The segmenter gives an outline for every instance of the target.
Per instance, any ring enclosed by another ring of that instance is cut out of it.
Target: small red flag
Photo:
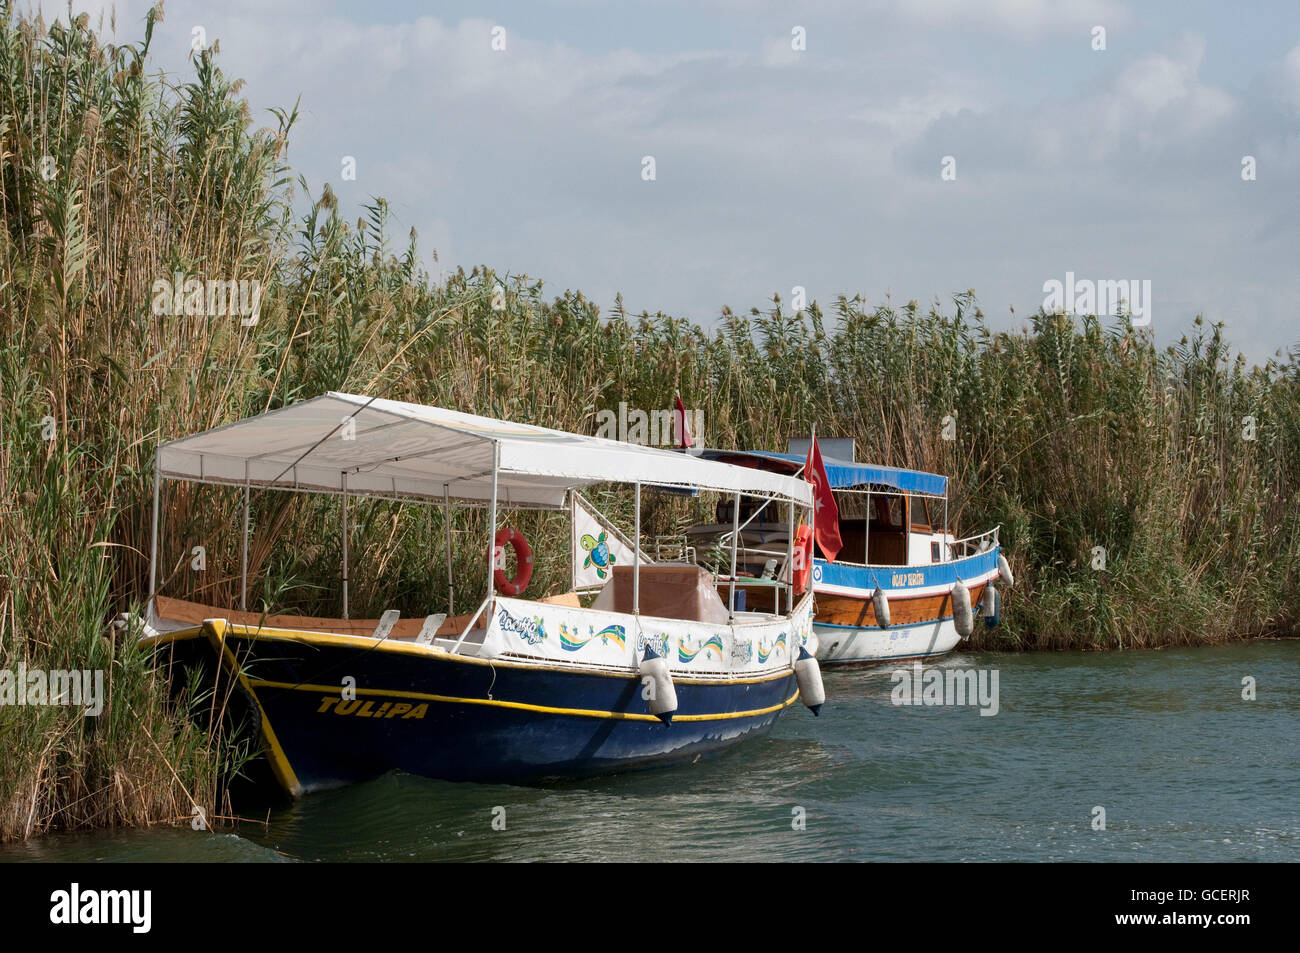
[[[680,396],[675,396],[675,405],[674,420],[679,447],[683,449],[693,447],[693,441],[687,421],[686,410]]]
[[[816,542],[827,562],[833,562],[843,545],[840,533],[838,508],[831,489],[818,444],[814,435],[804,469],[804,479],[813,484],[814,528]]]

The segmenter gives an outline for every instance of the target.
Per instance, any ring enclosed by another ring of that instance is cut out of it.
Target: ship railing
[[[953,541],[949,546],[951,559],[956,560],[988,551],[999,546],[1000,524],[983,533]]]
[[[666,536],[654,536],[654,561],[661,562],[668,560],[679,561],[694,564],[696,560],[696,548],[690,544],[685,534],[677,534]]]
[[[757,546],[742,546],[737,548],[737,559],[738,579],[772,580],[784,586],[789,584],[787,564],[789,554],[786,546],[778,550]],[[721,580],[729,579],[725,566],[717,577]]]
[[[747,567],[762,566],[755,578],[774,579],[788,584],[788,573],[786,565],[790,554],[790,544],[784,540],[772,540],[766,543],[747,545],[742,543],[736,547],[736,559],[738,570],[742,565]],[[730,541],[734,534],[729,528],[705,539],[697,539],[695,545],[687,548],[690,554],[687,561],[704,566],[708,559],[708,554],[716,550],[730,550]],[[718,572],[719,579],[729,578],[725,568]],[[683,547],[680,542],[676,547],[667,546],[669,551],[681,551]]]

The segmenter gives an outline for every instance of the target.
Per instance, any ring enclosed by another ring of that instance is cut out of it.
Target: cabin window
[[[925,497],[909,496],[911,531],[926,534],[931,532],[933,523],[929,508],[931,501]]]
[[[853,563],[861,563],[865,561],[864,540],[865,532],[864,518],[865,514],[863,495],[849,492],[833,492],[839,517],[839,530],[842,546],[836,558],[838,562]],[[817,558],[825,558],[819,548],[814,551]]]
[[[878,526],[883,530],[896,530],[901,531],[903,527],[903,499],[899,496],[872,495],[871,500],[871,520],[873,530]]]
[[[740,520],[742,524],[748,521],[752,523],[763,522],[769,501],[757,501],[742,498],[740,506]],[[723,499],[716,504],[715,514],[717,523],[724,525],[733,523],[735,505],[733,499]]]
[[[906,563],[906,504],[904,496],[872,493],[870,497],[870,528],[866,545],[866,562],[873,565],[902,565]]]
[[[929,525],[936,530],[941,529],[945,514],[944,500],[936,498],[927,498],[926,502]]]
[[[941,559],[941,546],[939,542],[931,542],[931,555],[932,563],[938,563]]]
[[[851,522],[863,523],[865,514],[865,494],[853,492],[834,492],[833,494],[839,515],[842,523]]]

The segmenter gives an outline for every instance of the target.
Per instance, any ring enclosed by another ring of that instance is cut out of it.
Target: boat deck
[[[165,633],[196,627],[209,619],[222,619],[234,624],[250,627],[352,636],[361,639],[373,639],[380,624],[380,619],[348,619],[260,613],[236,610],[189,601],[159,596],[155,600],[156,617],[152,624],[157,631]],[[460,634],[473,617],[472,613],[446,618],[437,629],[431,645],[450,651],[460,639]],[[425,620],[421,617],[398,618],[386,636],[388,640],[416,644]],[[466,655],[476,655],[487,630],[481,625],[468,632],[458,651]],[[572,592],[537,600],[544,603],[579,606],[577,594]],[[479,614],[480,623],[486,618],[486,614]]]

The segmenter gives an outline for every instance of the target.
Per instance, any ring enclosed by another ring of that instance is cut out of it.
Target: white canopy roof
[[[756,469],[705,460],[687,454],[391,400],[331,392],[324,395],[164,444],[159,449],[159,467],[164,478],[257,487],[277,487],[325,492],[405,498],[441,499],[445,491],[456,500],[487,501],[491,496],[494,454],[498,462],[498,501],[504,505],[555,507],[564,505],[566,490],[606,481],[762,495],[811,506],[811,485],[800,479]]]

